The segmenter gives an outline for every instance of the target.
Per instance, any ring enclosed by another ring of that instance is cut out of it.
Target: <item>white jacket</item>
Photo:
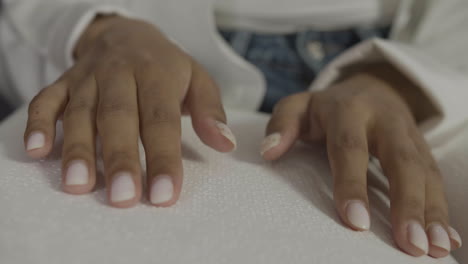
[[[356,46],[337,58],[318,76],[311,89],[324,89],[337,79],[347,66],[372,61],[386,61],[393,65],[426,93],[439,113],[420,125],[431,145],[438,146],[460,129],[468,119],[467,101],[468,97],[468,1],[464,0],[307,0],[221,0],[215,3],[211,0],[176,1],[172,0],[94,0],[5,0],[3,14],[0,22],[0,56],[3,74],[3,94],[16,104],[24,103],[33,97],[40,88],[53,81],[73,63],[71,52],[79,36],[97,13],[116,13],[143,19],[154,24],[178,43],[199,62],[204,65],[221,86],[224,103],[228,108],[256,109],[261,101],[265,88],[265,82],[260,72],[233,52],[217,33],[216,26],[242,28],[267,32],[289,32],[309,28],[325,30],[361,25],[393,23],[391,40],[373,39]]]

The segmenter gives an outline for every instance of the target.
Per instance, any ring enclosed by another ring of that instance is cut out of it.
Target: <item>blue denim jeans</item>
[[[10,114],[13,112],[13,108],[8,102],[1,94],[0,97],[0,121],[1,121],[5,118]]]
[[[282,35],[272,34],[261,34],[244,31],[219,31],[223,37],[238,54],[254,65],[264,74],[267,84],[267,90],[263,101],[259,110],[263,112],[271,112],[274,106],[281,98],[298,92],[305,91],[317,75],[329,62],[349,48],[367,39],[374,37],[386,38],[390,28],[385,28],[367,29],[361,28],[345,30],[324,32],[314,31],[305,31],[293,34],[286,34]]]

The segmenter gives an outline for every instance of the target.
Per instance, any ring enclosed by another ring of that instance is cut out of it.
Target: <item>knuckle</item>
[[[127,116],[132,117],[137,116],[138,112],[137,106],[124,102],[120,100],[114,100],[112,101],[108,101],[104,102],[99,105],[98,114],[98,119],[101,120],[117,116]]]
[[[151,128],[155,126],[177,124],[180,118],[179,115],[172,111],[159,107],[154,107],[149,111],[148,111],[146,115],[144,115],[143,125],[146,127]]]
[[[365,103],[365,102],[361,97],[360,95],[354,95],[344,98],[340,98],[340,97],[333,99],[333,104],[337,111],[343,112],[347,112],[357,110],[362,108]]]
[[[123,165],[136,164],[138,163],[137,158],[137,154],[133,153],[132,151],[118,150],[114,150],[106,157],[105,162],[110,166],[116,166]]]
[[[52,103],[60,102],[63,100],[61,94],[63,93],[58,93],[58,89],[55,88],[64,88],[64,85],[59,83],[55,83],[51,85],[44,88],[37,94],[36,94],[30,102],[28,108],[28,113],[31,115],[39,115],[45,107],[49,106],[51,102]]]
[[[150,65],[156,61],[155,56],[150,52],[146,50],[140,50],[142,51],[137,51],[135,55],[138,60],[143,64],[145,64]]]
[[[164,91],[165,93],[164,87],[167,87],[167,84],[163,78],[159,78],[160,74],[154,74],[154,76],[150,79],[144,79],[139,82],[141,82],[138,88],[138,91],[139,95],[143,100],[156,97],[164,96]]]
[[[28,107],[28,115],[27,130],[36,129],[49,125],[56,117],[57,113],[52,113],[44,107],[48,105],[47,102],[42,100],[42,95],[38,94],[34,98],[30,103]]]
[[[30,115],[39,115],[41,111],[41,110],[45,104],[45,100],[46,98],[45,93],[45,89],[43,89],[32,99],[29,105],[28,111]]]
[[[119,51],[124,49],[128,39],[123,36],[123,32],[117,32],[117,34],[113,33],[105,32],[101,35],[101,38],[99,42],[97,42],[97,47],[98,47],[100,51],[110,51],[108,50],[115,51]]]
[[[71,102],[69,103],[64,113],[64,118],[66,118],[72,116],[76,114],[84,114],[96,112],[95,111],[96,106],[95,103],[85,98],[76,98]]]
[[[185,69],[191,69],[189,62],[175,53],[170,52],[169,56],[159,56],[156,54],[146,51],[140,51],[135,53],[135,59],[136,63],[141,71],[151,73],[157,72],[164,73],[169,73],[176,74],[180,72],[184,72]]]
[[[399,206],[403,208],[408,211],[414,212],[421,211],[421,208],[424,208],[424,201],[415,196],[411,196],[407,197],[399,203]]]
[[[163,167],[170,168],[174,168],[178,166],[179,164],[180,157],[177,157],[176,153],[174,151],[170,151],[166,150],[167,151],[160,151],[150,159],[146,161],[148,162],[147,163],[151,165],[153,170],[160,170],[162,166]]]
[[[66,144],[63,149],[63,151],[64,155],[68,155],[69,156],[78,154],[82,156],[88,156],[92,155],[93,151],[91,146],[87,144],[75,142],[75,143]]]
[[[332,143],[332,148],[337,151],[352,151],[367,152],[368,150],[367,144],[364,138],[349,132],[341,132],[337,137]]]
[[[388,137],[393,140],[391,141],[400,140],[403,138],[406,140],[412,140],[412,133],[411,124],[408,119],[403,116],[391,113],[385,113],[377,121],[377,131],[381,137]],[[396,137],[399,136],[399,138]]]
[[[166,111],[158,109],[156,110],[151,111],[149,123],[153,123],[157,124],[164,123],[168,123],[173,120],[173,117],[169,111]]]
[[[29,110],[32,111],[34,111],[41,107],[42,101],[41,103],[43,95],[42,97],[43,92],[42,91],[35,95],[34,97],[30,102],[29,106]]]
[[[161,62],[159,61],[152,55],[147,52],[141,52],[136,55],[138,63],[139,69],[142,73],[152,73],[156,72],[156,73],[160,72],[164,70],[164,67],[160,66]]]
[[[39,118],[40,118],[42,112],[41,110],[41,106],[36,96],[30,103],[28,108],[28,112],[30,120],[35,120]]]
[[[413,149],[406,147],[399,147],[395,152],[394,156],[397,162],[405,164],[407,164],[422,165],[423,163],[421,157],[417,151]]]
[[[130,68],[131,63],[128,59],[123,56],[119,54],[112,54],[105,57],[99,68],[99,72],[106,73],[120,71],[126,70]]]
[[[426,218],[431,219],[448,219],[449,215],[448,207],[445,205],[446,206],[436,205],[428,205],[430,206],[426,206],[425,212]]]
[[[365,194],[366,192],[366,186],[363,182],[356,179],[347,179],[343,180],[337,180],[335,184],[335,192],[338,193],[338,192],[342,195],[343,193],[347,193],[348,195],[353,194]]]

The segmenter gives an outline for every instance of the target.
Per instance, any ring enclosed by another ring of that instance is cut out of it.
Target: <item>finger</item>
[[[186,99],[186,102],[191,115],[193,128],[202,141],[205,144],[221,152],[228,152],[234,150],[236,147],[236,140],[234,135],[227,125],[226,116],[223,108],[219,89],[215,82],[201,66],[194,62],[192,68],[192,78]]]
[[[430,149],[420,132],[419,132],[416,127],[412,131],[412,137],[425,165],[426,171],[426,191],[425,214],[426,229],[429,240],[429,254],[433,257],[438,258],[447,256],[452,248],[455,249],[461,245],[461,238],[455,230],[450,228],[449,224],[448,203],[445,195],[443,179],[439,169],[430,151]]]
[[[130,71],[121,67],[108,67],[97,75],[97,82],[99,89],[99,98],[97,114],[97,128],[102,144],[102,153],[104,164],[108,197],[110,204],[116,207],[129,207],[134,205],[141,197],[141,173],[138,144],[139,134],[139,122],[136,85],[133,76]]]
[[[453,227],[449,227],[449,235],[451,242],[451,249],[454,250],[461,248],[462,244],[462,240],[461,237],[457,231]]]
[[[94,77],[90,77],[70,90],[70,99],[65,110],[63,119],[64,141],[62,159],[63,188],[65,192],[76,194],[86,193],[92,190],[96,182],[95,141],[95,137],[96,130],[95,125],[97,98],[97,89]]]
[[[334,177],[334,198],[337,209],[343,222],[353,229],[360,231],[368,230],[370,227],[370,221],[367,190],[367,171],[369,158],[366,125],[366,121],[356,118],[362,116],[359,112],[354,112],[349,109],[344,111],[338,111],[332,114],[332,118],[328,120],[327,135],[327,147],[332,173]]]
[[[425,169],[421,157],[407,131],[407,127],[406,122],[398,122],[396,121],[389,124],[383,129],[377,129],[375,135],[376,153],[382,166],[385,175],[389,178],[390,188],[391,212],[391,219],[395,240],[398,246],[404,251],[413,256],[420,256],[428,253],[428,240],[424,230],[425,222],[424,212],[425,210],[425,178]]]
[[[67,83],[64,77],[42,90],[29,104],[27,126],[24,135],[25,148],[29,156],[33,158],[42,158],[49,154],[52,149],[54,143],[56,130],[56,123],[58,118],[61,114],[67,102]]]
[[[281,100],[275,107],[266,129],[266,136],[261,145],[261,155],[267,160],[274,160],[279,158],[291,148],[300,135],[302,130],[306,128],[308,123],[307,120],[307,114],[309,101],[311,97],[311,93],[306,92],[304,93],[300,93],[293,95]]]
[[[148,200],[155,206],[169,206],[175,203],[178,199],[180,194],[182,183],[183,173],[181,157],[181,123],[180,93],[176,92],[181,90],[178,83],[172,78],[165,76],[156,76],[149,71],[150,75],[143,72],[137,76],[140,117],[140,128],[142,140],[145,149],[147,169]]]

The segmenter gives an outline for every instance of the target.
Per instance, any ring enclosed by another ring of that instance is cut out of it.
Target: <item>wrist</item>
[[[126,21],[129,19],[116,15],[98,15],[88,26],[79,39],[73,51],[73,56],[75,59],[80,57],[84,53],[85,53],[88,48],[94,46],[98,38],[104,34],[113,26],[118,23],[122,21]]]
[[[155,43],[159,41],[165,40],[164,35],[153,25],[141,20],[127,18],[116,15],[108,15],[104,16],[97,16],[91,24],[89,25],[81,36],[76,45],[73,54],[74,58],[79,58],[89,50],[98,46],[104,49],[107,49],[118,46],[119,44],[126,43],[126,44],[133,43],[133,44],[141,42],[142,38],[151,39],[148,41],[155,41]]]
[[[396,93],[408,107],[417,123],[420,123],[433,117],[434,116],[438,115],[438,111],[426,94],[422,90],[422,89],[415,84],[390,64],[386,63],[372,63],[355,70],[351,71],[347,77],[359,75],[366,76],[384,84],[384,86]]]

